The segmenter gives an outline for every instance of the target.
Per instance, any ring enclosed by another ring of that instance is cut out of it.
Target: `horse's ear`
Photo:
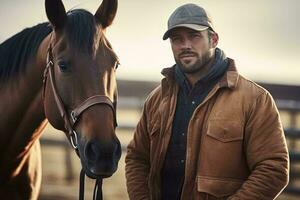
[[[45,0],[45,7],[47,16],[51,24],[54,28],[56,30],[58,30],[62,28],[63,27],[66,20],[67,15],[63,4],[61,0]]]
[[[100,6],[96,12],[95,15],[96,20],[101,24],[103,28],[105,28],[111,25],[115,17],[117,10],[118,4],[118,0],[103,0],[102,4]]]

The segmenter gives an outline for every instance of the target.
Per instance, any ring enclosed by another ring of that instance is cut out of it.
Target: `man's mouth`
[[[194,55],[183,55],[185,56],[181,56],[180,58],[184,58],[195,57]]]
[[[186,58],[193,57],[197,56],[193,53],[183,53],[185,54],[181,54],[180,53],[179,58]]]

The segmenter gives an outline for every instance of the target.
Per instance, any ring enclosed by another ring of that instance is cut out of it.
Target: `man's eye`
[[[198,33],[195,33],[191,34],[191,37],[194,38],[201,38],[202,36],[202,35]]]
[[[176,43],[181,41],[181,38],[179,37],[173,37],[172,36],[171,41]]]

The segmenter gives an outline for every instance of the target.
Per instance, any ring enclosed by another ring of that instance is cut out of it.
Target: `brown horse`
[[[80,157],[82,167],[87,175],[92,178],[102,178],[109,177],[116,171],[121,152],[120,143],[115,134],[115,128],[116,124],[115,113],[117,91],[115,73],[119,61],[104,34],[107,27],[113,22],[117,9],[117,0],[104,0],[94,15],[84,10],[79,9],[66,12],[62,0],[45,0],[46,13],[50,23],[45,23],[26,29],[7,40],[0,45],[0,176],[0,199],[37,199],[41,183],[41,157],[39,139],[40,135],[48,120],[53,127],[65,132],[72,145]]]

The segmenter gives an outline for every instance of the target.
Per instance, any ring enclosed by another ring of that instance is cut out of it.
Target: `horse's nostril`
[[[107,162],[114,162],[119,160],[121,156],[121,150],[120,143],[118,142],[113,142],[105,144],[106,143],[99,143],[99,142],[95,140],[91,140],[87,142],[85,146],[84,153],[86,160],[89,161],[90,164],[97,164]]]
[[[99,153],[100,153],[100,150],[97,144],[93,142],[88,142],[85,149],[85,154],[86,158],[90,161],[96,161],[97,158]]]

